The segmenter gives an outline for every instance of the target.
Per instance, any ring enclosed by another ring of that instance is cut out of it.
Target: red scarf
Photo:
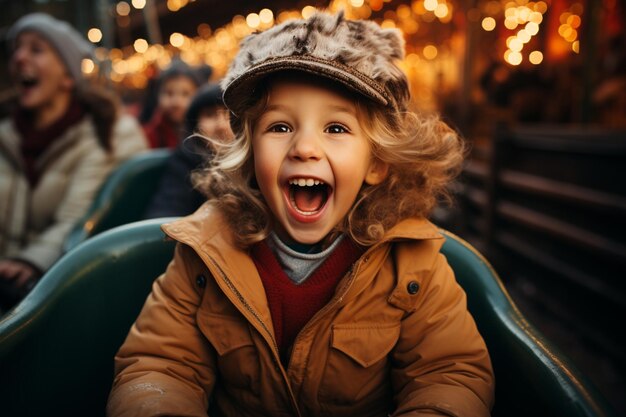
[[[79,103],[73,99],[64,115],[50,125],[39,130],[34,127],[33,117],[33,113],[25,109],[18,109],[14,114],[13,119],[15,127],[21,137],[20,150],[22,158],[24,164],[25,174],[32,188],[34,188],[38,182],[41,173],[36,170],[36,163],[39,158],[48,148],[53,143],[66,132],[67,129],[76,124],[82,119],[85,113]]]
[[[145,133],[151,148],[167,148],[172,149],[176,147],[180,140],[179,129],[170,121],[164,116],[162,112],[157,111],[150,121],[144,126],[144,131]]]
[[[277,344],[284,363],[288,363],[288,353],[299,332],[319,310],[331,300],[338,282],[342,279],[362,253],[362,248],[358,247],[351,239],[345,237],[323,263],[302,284],[297,285],[286,275],[272,251],[265,241],[253,246],[251,255],[262,280],[270,310]]]

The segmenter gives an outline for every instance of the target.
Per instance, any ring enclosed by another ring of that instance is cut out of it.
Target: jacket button
[[[417,293],[419,289],[419,285],[416,281],[412,281],[407,285],[407,289],[408,293],[413,295]]]
[[[199,287],[204,288],[206,285],[206,279],[204,275],[203,274],[199,274],[196,279],[196,283]]]

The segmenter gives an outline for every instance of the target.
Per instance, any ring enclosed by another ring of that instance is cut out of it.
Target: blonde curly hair
[[[368,100],[364,100],[339,86],[341,93],[354,99],[360,124],[370,143],[373,157],[389,166],[385,180],[375,185],[363,184],[352,207],[342,222],[336,226],[334,233],[347,233],[356,242],[364,246],[370,246],[381,240],[387,231],[404,219],[427,216],[438,201],[450,199],[446,185],[458,174],[464,155],[464,144],[460,137],[447,125],[436,116],[421,115],[413,111],[396,112]],[[209,166],[193,175],[195,186],[206,195],[211,202],[221,210],[233,230],[236,243],[243,248],[265,239],[273,228],[271,212],[256,182],[251,141],[253,136],[255,123],[265,110],[271,83],[261,83],[255,98],[251,98],[250,104],[238,120],[239,126],[235,140],[227,144],[207,138],[217,151]]]

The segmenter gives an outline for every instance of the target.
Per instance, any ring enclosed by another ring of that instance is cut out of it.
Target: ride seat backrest
[[[85,240],[111,228],[143,219],[148,205],[157,189],[166,166],[167,160],[171,153],[169,149],[156,149],[136,156],[126,161],[110,174],[97,193],[92,204],[84,217],[78,222],[70,233],[64,244],[64,250],[67,252]]]

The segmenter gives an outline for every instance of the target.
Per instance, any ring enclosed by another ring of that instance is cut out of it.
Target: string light
[[[391,29],[396,27],[396,25],[394,21],[390,19],[386,19],[381,23],[381,27],[384,29]]]
[[[511,51],[510,55],[509,53],[509,58],[508,60],[509,64],[514,65],[518,65],[522,63],[522,54],[519,52]]]
[[[529,62],[535,65],[536,65],[540,64],[543,60],[543,56],[542,52],[538,51],[532,51],[529,55]]]
[[[569,43],[572,50],[576,53],[578,53],[579,44],[574,48],[574,42],[578,42],[578,36],[579,34],[577,29],[580,27],[582,20],[579,13],[582,13],[582,6],[580,3],[576,3],[571,6],[569,10],[562,13],[559,17],[560,25],[558,29],[558,33],[565,41]]]
[[[267,25],[272,23],[274,19],[274,17],[273,13],[270,9],[264,8],[266,9],[262,9],[259,13],[260,22]]]
[[[423,51],[423,55],[426,59],[431,60],[435,59],[437,56],[438,52],[437,48],[433,45],[428,45],[424,47]]]
[[[525,31],[531,36],[535,36],[539,31],[539,25],[536,23],[531,21],[527,23],[525,27]]]
[[[517,37],[523,44],[524,44],[529,42],[531,38],[531,35],[524,29],[522,29],[518,32]]]
[[[246,22],[249,27],[253,29],[254,29],[258,28],[261,22],[260,16],[256,13],[250,13],[246,18]]]
[[[505,61],[511,65],[519,65],[523,60],[522,51],[525,45],[529,44],[534,36],[538,35],[540,28],[540,24],[543,20],[543,15],[547,10],[547,3],[540,1],[535,3],[523,0],[518,2],[511,1],[506,3],[504,13],[504,25],[508,30],[517,30],[516,36],[509,36],[506,41],[507,49],[504,54]],[[532,61],[529,54],[529,60],[536,65],[543,61],[543,55],[540,51],[533,51],[532,56]],[[562,31],[566,30],[563,27]]]
[[[484,30],[487,31],[492,31],[494,30],[496,26],[496,22],[494,18],[490,17],[485,17],[482,21],[481,25]]]
[[[177,48],[179,48],[183,45],[184,41],[184,36],[177,32],[175,32],[170,35],[169,41],[171,45]]]
[[[95,68],[95,64],[93,60],[89,59],[83,59],[81,62],[81,71],[85,74],[90,74],[94,72]]]
[[[439,18],[443,18],[448,15],[449,9],[446,3],[439,3],[436,7],[434,11],[435,16]]]
[[[142,38],[137,38],[139,39],[136,39],[133,45],[134,48],[136,52],[141,53],[145,53],[148,49],[149,46],[147,41],[146,40]]]
[[[396,13],[399,19],[403,20],[407,20],[411,18],[411,14],[412,14],[411,10],[408,6],[403,4],[403,5],[398,6]]]
[[[103,36],[101,30],[97,28],[91,28],[88,32],[87,36],[89,40],[93,43],[97,43],[101,41]]]
[[[308,5],[303,8],[301,14],[304,19],[308,19],[310,17],[316,12],[316,8],[312,6]]]
[[[116,11],[118,15],[123,16],[128,16],[131,10],[130,6],[126,1],[122,1],[116,4]]]
[[[424,6],[425,10],[433,12],[435,11],[438,5],[438,1],[436,0],[425,0],[424,2]]]
[[[181,9],[186,6],[189,2],[188,0],[167,0],[167,7],[169,11],[175,12],[179,11]]]
[[[130,49],[111,51],[109,57],[114,65],[111,73],[114,80],[122,80],[128,85],[135,85],[135,81],[127,81],[128,77],[135,77],[140,69],[155,64],[160,68],[167,66],[173,55],[178,54],[183,61],[196,64],[203,63],[213,66],[216,74],[223,74],[228,64],[236,52],[240,40],[254,30],[265,29],[275,24],[291,19],[311,16],[316,11],[315,7],[309,5],[300,10],[281,11],[276,18],[270,9],[265,8],[256,13],[250,13],[245,17],[240,15],[234,16],[229,24],[213,32],[208,25],[202,24],[197,27],[197,38],[189,38],[177,32],[170,34],[169,45],[150,45],[143,39],[135,41]],[[399,27],[407,36],[417,33],[420,28],[419,21],[430,22],[437,18],[443,23],[449,22],[452,17],[452,5],[444,0],[426,0],[433,12],[426,11],[423,0],[414,0],[409,4],[401,4],[396,9],[385,12],[385,19],[380,22],[383,27],[390,28]],[[348,6],[353,6],[346,13],[352,18],[367,19],[375,9],[379,10],[391,0],[380,0],[379,8],[377,4],[378,0],[332,0],[329,9]],[[135,7],[145,6],[145,0],[126,0],[118,3],[120,11],[124,14],[130,11],[129,2]],[[190,0],[167,0],[167,6],[170,11],[174,12],[187,5]],[[438,57],[439,50],[432,45],[428,45],[421,53],[431,61]]]
[[[176,55],[191,65],[206,64],[212,66],[216,77],[222,77],[237,51],[240,40],[255,30],[263,30],[291,19],[309,18],[317,9],[310,4],[300,9],[275,11],[265,8],[243,15],[234,15],[229,23],[214,30],[206,24],[197,25],[195,37],[188,37],[176,32],[169,35],[169,42],[164,45],[149,45],[145,40],[135,41],[131,47],[106,51],[104,58],[112,60],[110,79],[132,89],[145,84],[152,75],[150,68],[165,69]],[[456,14],[452,0],[404,0],[395,4],[390,0],[331,0],[328,10],[344,9],[347,17],[351,19],[367,19],[371,16],[384,28],[399,28],[406,37],[406,59],[400,64],[407,73],[413,89],[420,92],[419,100],[431,100],[431,105],[436,105],[436,93],[427,86],[458,82],[459,74],[454,70],[457,57],[454,51],[458,49],[458,39],[449,38],[450,45],[445,44],[441,47],[430,44],[420,48],[416,45],[421,37],[440,29],[429,24],[447,24]],[[476,7],[470,8],[466,13],[467,20],[480,25],[487,33],[499,28],[507,28],[513,31],[507,43],[505,61],[511,65],[519,65],[526,56],[524,50],[538,33],[548,6],[544,1],[510,0],[484,0]],[[117,13],[118,23],[123,16],[129,24],[130,2],[135,9],[143,0],[127,0],[115,3],[126,16]],[[561,25],[567,24],[573,30],[578,31],[580,24],[574,9],[570,8]],[[187,0],[166,0],[169,11],[177,11],[191,2]],[[543,61],[543,54],[539,51],[531,51],[527,60],[536,66]],[[573,51],[578,47],[578,39],[570,44]],[[419,33],[423,35],[416,39],[412,36]],[[443,79],[437,74],[445,74]]]
[[[132,0],[132,5],[137,9],[142,9],[144,8],[146,4],[146,0]]]

